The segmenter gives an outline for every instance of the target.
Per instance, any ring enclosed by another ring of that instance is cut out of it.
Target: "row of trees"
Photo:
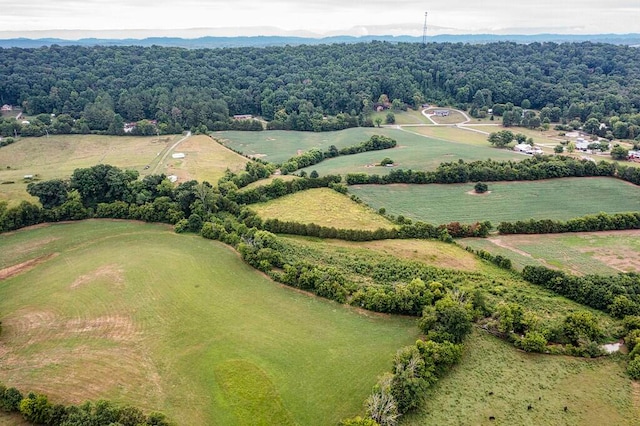
[[[579,277],[566,274],[562,271],[552,270],[542,266],[526,266],[522,273],[523,278],[532,283],[544,287],[581,304],[610,313],[613,317],[622,318],[628,315],[640,315],[640,275],[633,273],[624,273],[613,276],[588,275]]]
[[[345,181],[348,185],[369,184],[390,184],[394,183],[425,184],[437,183],[442,184],[493,181],[503,181],[536,180],[569,177],[604,176],[617,176],[625,180],[639,179],[640,174],[634,170],[629,170],[625,167],[602,161],[597,164],[591,161],[575,159],[567,156],[534,156],[518,162],[514,161],[506,161],[482,160],[471,162],[460,160],[456,162],[441,163],[434,171],[420,171],[397,169],[384,176],[362,173],[347,174]],[[618,169],[625,172],[617,173]]]
[[[160,130],[194,128],[203,125],[211,130],[234,114],[261,115],[275,126],[309,130],[321,130],[362,125],[382,94],[400,105],[420,106],[425,100],[476,110],[493,107],[496,114],[508,112],[516,119],[522,117],[509,103],[525,109],[547,109],[538,119],[586,121],[592,117],[602,122],[606,117],[637,113],[640,102],[638,61],[640,53],[625,46],[588,43],[547,43],[433,44],[373,42],[369,43],[256,48],[188,49],[164,47],[107,47],[53,46],[34,49],[0,49],[0,66],[2,102],[23,106],[27,115],[64,114],[83,122],[75,128],[106,132],[116,121],[135,122],[144,119],[157,120]],[[326,114],[337,118],[324,120]]]
[[[524,221],[508,222],[501,222],[497,228],[498,232],[505,235],[514,234],[538,234],[555,233],[578,232],[589,232],[600,231],[619,230],[640,229],[640,212],[630,212],[628,213],[619,213],[611,214],[601,213],[570,219],[566,221],[561,221],[546,219],[539,220],[533,219]]]

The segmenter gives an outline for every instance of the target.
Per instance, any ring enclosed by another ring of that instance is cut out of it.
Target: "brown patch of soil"
[[[80,287],[95,280],[102,278],[110,279],[116,287],[120,287],[123,285],[124,281],[123,271],[115,263],[110,265],[105,265],[88,274],[79,276],[71,285],[70,288],[73,289]]]
[[[26,261],[19,264],[8,267],[0,270],[0,281],[10,278],[14,276],[32,269],[39,264],[48,260],[58,255],[57,253],[52,253],[50,254]]]
[[[493,191],[487,191],[483,193],[478,193],[473,190],[466,192],[466,194],[477,196],[484,196],[488,195]]]

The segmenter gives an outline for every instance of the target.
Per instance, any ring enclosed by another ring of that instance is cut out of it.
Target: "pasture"
[[[127,137],[84,135],[52,135],[49,137],[23,138],[10,145],[0,148],[0,201],[7,201],[12,204],[24,200],[38,201],[26,192],[27,181],[22,178],[26,175],[32,175],[39,180],[47,180],[57,178],[68,178],[76,168],[90,167],[100,163],[113,165],[125,169],[135,169],[143,175],[149,174],[161,157],[160,155],[183,136],[177,135],[154,137]],[[164,173],[164,169],[160,168],[157,173]],[[150,169],[145,169],[145,165],[150,165]]]
[[[159,169],[168,175],[175,175],[179,178],[178,182],[182,182],[190,180],[196,180],[200,182],[207,181],[215,186],[218,180],[224,175],[227,169],[233,172],[237,172],[242,171],[249,160],[242,156],[224,147],[206,135],[196,135],[187,139],[178,146],[175,150],[185,154],[185,158],[181,159],[175,159],[168,157],[164,166]]]
[[[407,426],[431,424],[466,425],[580,425],[588,426],[611,425],[632,425],[640,423],[640,398],[637,385],[628,378],[624,371],[624,362],[616,358],[588,359],[525,353],[514,349],[507,343],[479,330],[475,330],[465,344],[465,351],[461,362],[428,393],[426,403],[418,413],[405,418],[402,424]]]
[[[613,178],[565,178],[539,181],[499,182],[488,182],[490,192],[480,195],[473,193],[474,183],[441,185],[437,184],[425,185],[359,185],[348,187],[350,191],[376,210],[383,207],[391,214],[435,224],[440,224],[455,221],[466,223],[489,220],[496,226],[502,221],[512,221],[533,219],[544,219],[563,220],[601,212],[614,213],[640,210],[639,187]]]
[[[289,221],[308,224],[312,223],[320,226],[331,227],[338,229],[348,229],[375,230],[381,228],[390,228],[394,226],[391,222],[368,207],[354,202],[347,196],[327,188],[319,188],[299,192],[263,203],[254,204],[249,207],[263,219],[278,219],[282,221]]]
[[[179,424],[335,424],[339,419],[362,412],[362,404],[379,374],[388,370],[395,350],[416,340],[418,332],[413,319],[369,314],[280,286],[242,262],[237,253],[222,244],[192,235],[178,235],[167,226],[121,221],[86,221],[37,227],[3,235],[0,241],[0,262],[4,277],[0,282],[0,308],[3,330],[0,340],[0,380],[7,385],[48,394],[52,402],[78,403],[88,399],[106,398],[152,410],[161,410]],[[11,271],[19,274],[9,276],[7,267],[22,264]]]
[[[320,175],[353,173],[386,174],[394,168],[374,166],[387,156],[393,159],[398,167],[405,169],[422,170],[435,169],[440,163],[461,160],[470,161],[491,159],[498,160],[520,160],[526,157],[511,151],[494,149],[487,143],[481,146],[470,146],[465,143],[457,143],[425,137],[408,131],[384,128],[357,128],[334,132],[315,133],[307,132],[270,131],[258,132],[214,132],[213,137],[223,141],[225,145],[249,155],[256,155],[264,160],[276,163],[284,161],[294,156],[299,152],[305,152],[313,148],[325,150],[334,145],[339,148],[356,145],[376,134],[387,136],[397,140],[398,146],[390,150],[374,151],[328,159],[318,164],[302,169],[309,173],[315,169]]]
[[[459,244],[482,249],[494,254],[500,254],[512,259],[515,267],[521,269],[527,265],[539,265],[563,270],[570,273],[579,275],[588,274],[598,274],[603,275],[616,274],[620,272],[640,272],[640,230],[622,231],[536,235],[505,235],[481,239],[462,239]]]
[[[394,113],[395,121],[394,125],[404,125],[427,124],[432,124],[432,122],[422,114],[420,110],[407,109],[407,111],[397,111],[389,110],[378,112],[374,112],[371,114],[371,118],[375,124],[376,118],[380,118],[382,121],[382,125],[385,125],[386,121],[387,114],[390,112]]]

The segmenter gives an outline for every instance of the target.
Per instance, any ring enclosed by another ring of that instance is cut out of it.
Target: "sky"
[[[121,30],[109,34],[118,36],[155,35],[199,36],[206,35],[266,35],[281,34],[322,36],[340,34],[363,35],[371,34],[422,35],[425,12],[428,12],[428,35],[480,33],[503,34],[537,34],[541,33],[588,34],[640,32],[640,0],[543,0],[529,1],[507,0],[444,0],[440,1],[388,0],[246,0],[239,1],[217,0],[31,0],[24,2],[12,0],[0,0],[0,36],[29,36],[34,31],[41,31],[43,36],[65,35],[64,31],[44,31],[49,30],[85,30],[81,31],[66,31],[67,35],[97,35],[88,31]]]

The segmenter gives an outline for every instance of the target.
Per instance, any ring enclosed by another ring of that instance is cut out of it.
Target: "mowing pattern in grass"
[[[379,374],[387,370],[395,350],[416,340],[418,332],[413,319],[369,315],[277,285],[242,262],[236,253],[221,244],[198,237],[174,234],[167,226],[115,221],[90,221],[56,225],[2,235],[0,253],[9,253],[10,259],[1,258],[4,265],[57,252],[32,268],[0,282],[0,310],[3,324],[0,380],[9,386],[46,393],[53,402],[77,403],[87,399],[107,398],[149,409],[161,410],[181,424],[255,424],[255,412],[262,411],[263,422],[310,424],[335,424],[339,419],[362,412],[362,404]],[[243,375],[257,371],[263,373],[250,379]],[[238,407],[239,397],[244,398],[248,406]]]
[[[497,160],[520,160],[526,157],[512,151],[495,149],[486,144],[482,146],[472,146],[462,143],[454,143],[429,138],[410,132],[389,128],[356,128],[335,132],[325,132],[321,133],[276,131],[260,132],[221,132],[212,134],[216,138],[220,138],[227,145],[246,154],[260,154],[264,160],[276,163],[285,161],[300,152],[304,152],[314,148],[325,150],[332,144],[339,148],[358,144],[376,134],[387,136],[397,140],[399,146],[390,150],[368,152],[354,155],[342,156],[330,159],[304,169],[308,173],[316,169],[321,175],[354,173],[387,174],[393,167],[371,167],[371,165],[378,164],[386,157],[390,157],[400,168],[418,170],[434,170],[440,163],[462,159],[468,161],[492,159]]]
[[[334,227],[338,229],[351,229],[374,230],[381,228],[389,228],[394,227],[392,223],[367,207],[352,201],[349,197],[327,188],[319,188],[295,193],[264,203],[254,204],[250,206],[263,219],[275,219],[303,223],[307,224],[311,223],[327,227]]]
[[[179,177],[180,182],[191,180],[196,180],[200,182],[207,181],[215,185],[224,174],[227,169],[236,172],[243,170],[248,159],[224,147],[206,135],[196,135],[184,141],[176,150],[185,154],[185,159],[173,159],[169,157],[166,168],[166,174],[173,174]]]
[[[488,220],[496,225],[501,221],[512,221],[533,219],[543,219],[566,220],[572,218],[601,212],[612,213],[634,211],[640,210],[640,187],[612,178],[567,178],[542,181],[526,182],[503,182],[489,183],[489,193],[481,195],[471,194],[474,184],[430,185],[372,185],[352,186],[349,190],[375,209],[383,207],[390,213],[437,224],[455,221],[466,223]]]
[[[157,155],[169,147],[182,136],[171,135],[158,137],[126,137],[83,135],[54,135],[48,138],[24,138],[13,144],[0,149],[0,182],[16,182],[12,184],[0,185],[0,201],[4,200],[16,204],[22,200],[35,200],[26,191],[27,182],[23,181],[24,175],[37,175],[37,179],[46,180],[57,178],[68,178],[76,168],[89,167],[100,163],[109,164],[125,169],[135,169],[144,174],[154,168],[144,169],[145,165],[154,165],[161,156]]]
[[[388,135],[389,130],[376,128],[353,128],[341,131],[316,133],[312,132],[282,131],[249,132],[235,131],[216,132],[211,135],[231,148],[244,154],[254,156],[273,163],[281,163],[301,152],[305,152],[315,148],[325,152],[331,145],[335,145],[338,149],[356,145],[367,140],[372,136],[378,134]]]
[[[601,275],[616,274],[620,272],[640,272],[640,231],[636,230],[620,231],[550,235],[512,235],[489,238],[484,241],[477,239],[467,239],[459,242],[467,245],[511,258],[519,269],[527,265],[543,266],[561,269],[574,274],[596,274]]]
[[[402,425],[492,425],[631,425],[640,424],[640,407],[633,398],[632,381],[625,375],[622,361],[608,358],[586,359],[523,353],[515,350],[506,343],[483,332],[475,331],[466,343],[462,362],[432,390],[421,413],[406,418]]]

